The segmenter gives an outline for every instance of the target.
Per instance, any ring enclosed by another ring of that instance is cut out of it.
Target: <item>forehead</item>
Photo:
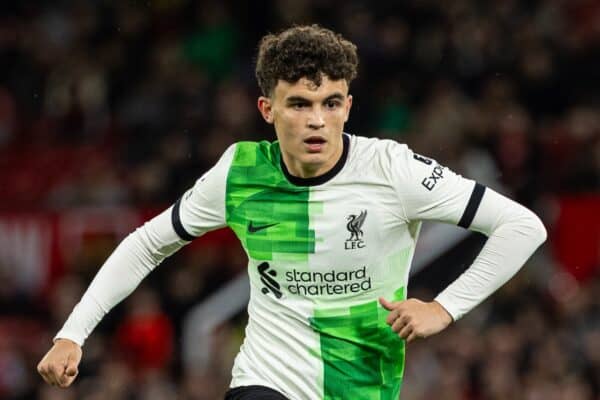
[[[284,100],[289,97],[296,96],[305,98],[309,100],[317,100],[322,98],[326,98],[336,93],[347,95],[348,91],[348,85],[345,79],[335,80],[330,80],[325,74],[321,81],[321,85],[317,86],[314,82],[304,77],[293,83],[288,82],[283,80],[279,80],[273,92],[274,96],[278,99]]]

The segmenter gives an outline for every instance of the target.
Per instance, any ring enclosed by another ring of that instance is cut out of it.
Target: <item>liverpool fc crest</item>
[[[362,229],[365,219],[367,215],[367,211],[363,210],[358,216],[354,214],[349,215],[347,218],[348,221],[346,227],[350,233],[350,237],[345,241],[345,249],[347,250],[366,247],[363,238],[364,233]]]

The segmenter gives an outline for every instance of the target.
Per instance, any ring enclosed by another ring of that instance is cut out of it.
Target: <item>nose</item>
[[[311,112],[308,121],[308,127],[315,130],[323,128],[325,126],[325,122],[324,117],[322,111],[317,107]]]

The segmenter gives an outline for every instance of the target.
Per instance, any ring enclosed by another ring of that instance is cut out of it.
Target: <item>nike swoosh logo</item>
[[[274,223],[263,225],[254,226],[252,221],[250,221],[247,228],[249,233],[255,233],[257,232],[268,228],[280,224],[278,223]]]

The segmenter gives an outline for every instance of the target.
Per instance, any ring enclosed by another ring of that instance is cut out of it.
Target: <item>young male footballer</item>
[[[455,173],[431,159],[412,152],[405,144],[344,133],[353,101],[348,89],[356,75],[358,60],[355,45],[330,30],[314,25],[296,27],[261,38],[255,72],[262,93],[256,105],[265,121],[274,126],[277,141],[241,142],[231,145],[212,169],[205,173],[175,204],[126,237],[104,264],[54,340],[54,345],[37,366],[47,383],[66,388],[75,380],[84,342],[106,313],[134,290],[143,278],[167,257],[205,232],[228,226],[235,232],[247,253],[251,291],[245,340],[236,358],[226,399],[371,399],[394,400],[400,398],[406,343],[438,333],[469,311],[511,278],[544,240],[547,232],[538,217],[526,208],[488,188]],[[489,237],[473,264],[430,303],[407,297],[407,281],[420,226],[423,219],[450,223],[483,233]]]

